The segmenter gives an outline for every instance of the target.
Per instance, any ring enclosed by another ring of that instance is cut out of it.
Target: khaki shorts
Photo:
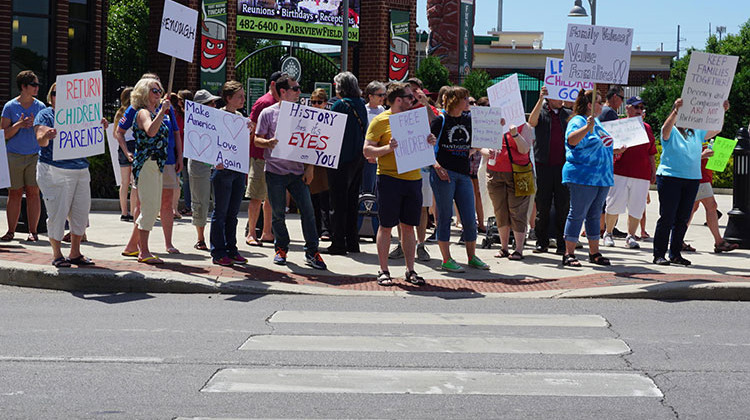
[[[178,177],[176,173],[174,164],[168,164],[164,166],[163,173],[163,184],[162,189],[179,189],[180,187]]]
[[[10,189],[19,189],[28,186],[37,187],[36,174],[37,170],[38,154],[24,155],[8,152],[7,155],[9,169],[11,184]]]
[[[245,198],[260,200],[267,200],[267,190],[265,174],[265,160],[257,158],[250,158],[250,167],[248,175],[248,181],[245,194]]]

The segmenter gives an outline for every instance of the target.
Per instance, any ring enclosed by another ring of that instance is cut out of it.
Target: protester
[[[339,98],[334,104],[331,111],[347,114],[346,124],[337,168],[328,168],[328,180],[330,191],[332,244],[328,249],[328,253],[334,255],[343,255],[360,252],[357,220],[358,214],[358,197],[362,182],[362,176],[365,160],[362,151],[368,124],[367,111],[358,86],[358,79],[350,72],[341,72],[334,77],[336,93]]]
[[[368,118],[368,125],[374,118],[374,117],[385,111],[384,104],[386,93],[386,87],[382,82],[376,81],[371,81],[365,89],[364,98],[367,103],[366,107]],[[367,192],[371,193],[375,191],[375,185],[377,173],[377,163],[373,160],[365,163],[363,170],[362,185],[361,192]]]
[[[197,239],[194,248],[198,250],[207,251],[208,247],[205,241],[205,228],[210,204],[211,194],[211,177],[213,166],[212,164],[202,162],[192,159],[188,159],[188,167],[191,201],[192,219],[191,224],[196,227]],[[193,99],[197,103],[208,107],[215,108],[215,103],[221,97],[211,94],[208,90],[201,89],[196,92]]]
[[[132,183],[132,166],[133,154],[135,151],[135,140],[132,133],[132,128],[130,128],[123,134],[127,149],[127,154],[118,146],[118,162],[121,174],[121,184],[119,190],[119,198],[121,213],[120,220],[126,222],[132,222],[137,204],[137,194],[130,193]],[[120,106],[117,111],[113,120],[115,124],[121,120],[130,104],[130,95],[133,89],[132,87],[125,87],[120,94]],[[130,194],[130,206],[128,206],[128,197]]]
[[[398,82],[392,82],[387,89],[387,99],[391,108],[375,117],[369,126],[364,145],[363,152],[367,159],[377,158],[378,172],[378,179],[376,184],[377,194],[379,226],[376,238],[376,243],[380,268],[377,277],[378,285],[389,286],[394,284],[388,268],[388,249],[390,242],[392,227],[400,225],[400,239],[406,263],[405,281],[417,285],[425,284],[425,280],[414,271],[415,248],[414,227],[419,225],[422,205],[422,186],[420,170],[414,170],[399,174],[397,169],[394,151],[398,146],[398,141],[392,137],[389,119],[391,115],[411,109],[414,100],[414,96],[409,85]],[[434,145],[435,141],[434,135],[430,135],[427,140],[429,144]]]
[[[574,254],[581,226],[585,220],[589,252],[589,262],[600,265],[610,265],[610,260],[599,253],[599,230],[601,214],[608,190],[613,184],[613,139],[601,125],[598,119],[593,116],[600,113],[603,101],[597,98],[597,102],[593,104],[593,91],[584,91],[582,88],[575,102],[573,114],[568,123],[566,133],[566,162],[563,167],[563,183],[567,184],[570,194],[570,206],[564,231],[565,243],[565,253],[562,260],[564,266],[578,267],[582,266]]]
[[[600,122],[612,121],[618,119],[618,111],[622,105],[622,104],[625,99],[623,89],[620,85],[611,85],[606,95],[606,102],[601,111],[599,118]]]
[[[8,230],[0,239],[7,242],[13,240],[21,209],[22,199],[25,192],[26,200],[26,210],[28,234],[27,241],[34,242],[38,241],[37,229],[41,211],[39,188],[36,181],[37,165],[40,147],[36,139],[33,127],[35,118],[45,107],[43,103],[34,97],[38,95],[40,83],[36,75],[30,70],[25,70],[17,74],[16,83],[21,94],[5,103],[0,120],[0,126],[4,131],[11,185],[8,189],[8,195],[6,211]]]
[[[47,96],[47,100],[50,106],[37,114],[34,123],[34,130],[40,149],[36,175],[38,184],[42,191],[48,216],[47,223],[49,241],[53,251],[53,260],[52,265],[56,267],[85,266],[95,264],[92,260],[81,253],[80,245],[88,223],[91,200],[89,165],[87,158],[81,158],[62,160],[53,160],[54,141],[58,132],[54,129],[55,123],[56,82],[52,84]],[[63,256],[61,247],[66,221],[69,221],[71,236],[71,247],[68,258]],[[105,118],[101,120],[105,130],[109,124]]]
[[[628,234],[625,241],[626,247],[632,249],[641,248],[636,239],[636,232],[641,218],[645,211],[650,184],[655,181],[656,168],[655,163],[655,155],[657,151],[654,137],[650,124],[643,122],[646,133],[649,139],[648,143],[628,148],[620,155],[615,155],[614,170],[614,185],[609,191],[606,201],[606,231],[603,238],[604,246],[615,246],[613,232],[619,214],[628,213],[627,230]],[[635,95],[627,100],[626,111],[628,118],[635,118],[640,116],[644,107],[643,99]]]
[[[281,101],[277,103],[261,111],[258,123],[256,127],[255,145],[264,149],[266,180],[267,189],[272,209],[272,222],[275,250],[274,263],[280,265],[286,265],[290,239],[285,222],[285,199],[286,191],[290,192],[300,212],[303,234],[305,242],[304,250],[306,264],[316,269],[324,270],[328,269],[318,250],[319,240],[315,224],[315,218],[308,185],[313,181],[313,166],[278,158],[270,156],[272,149],[277,145],[279,140],[275,137],[279,116]],[[285,74],[276,79],[275,88],[280,100],[294,103],[298,100],[300,93],[300,85],[294,80]]]
[[[179,129],[181,142],[181,147],[183,151],[183,164],[180,172],[180,176],[182,184],[182,194],[184,202],[184,208],[180,211],[179,204],[180,194],[175,192],[173,204],[175,211],[175,218],[180,218],[179,215],[192,216],[192,204],[189,180],[189,175],[188,160],[184,155],[184,128],[185,106],[185,101],[194,101],[194,94],[189,90],[185,89],[179,91],[177,95],[178,100],[176,116],[177,118],[177,124]]]
[[[714,137],[721,132],[690,129],[676,126],[677,115],[684,102],[679,97],[674,103],[672,111],[664,123],[661,130],[662,153],[656,173],[659,198],[659,217],[654,235],[653,262],[658,265],[667,265],[671,263],[689,266],[692,262],[682,257],[683,241],[701,179],[701,154],[703,141]],[[729,109],[729,102],[725,101],[723,105],[725,111]],[[669,244],[669,259],[665,258]]]
[[[535,197],[536,215],[534,226],[536,241],[534,253],[547,253],[550,243],[550,234],[549,229],[553,203],[555,210],[555,218],[552,222],[555,230],[557,248],[556,253],[562,256],[565,252],[563,236],[567,211],[569,210],[570,194],[567,187],[563,182],[562,173],[566,157],[565,138],[570,112],[562,106],[564,101],[548,98],[548,92],[546,87],[542,87],[538,100],[529,117],[528,124],[534,128],[535,137],[534,148],[534,154],[537,182],[537,189]]]
[[[311,196],[311,200],[314,208],[316,228],[320,240],[330,240],[331,222],[331,202],[329,188],[327,169],[321,166],[314,166],[313,173],[313,182],[309,185]],[[321,109],[325,109],[328,102],[328,95],[325,89],[319,88],[312,92],[309,102],[311,106]]]

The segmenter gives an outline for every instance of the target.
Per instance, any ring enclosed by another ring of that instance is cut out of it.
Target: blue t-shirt
[[[687,139],[681,134],[677,127],[673,127],[668,138],[662,138],[662,152],[659,165],[656,174],[659,175],[687,179],[701,179],[701,163],[702,143],[708,131],[703,130],[694,130],[688,133]]]
[[[165,115],[163,120],[166,125],[170,128],[169,133],[169,137],[167,151],[167,159],[165,164],[176,164],[175,147],[175,138],[174,133],[179,131],[176,117],[174,113],[174,108],[170,107],[169,115]],[[118,126],[124,131],[126,131],[132,127],[137,112],[132,106],[128,106],[122,118],[118,123]]]
[[[6,144],[7,152],[24,155],[30,155],[38,153],[40,149],[33,128],[21,128],[14,136],[9,139],[6,138]],[[25,117],[32,116],[35,118],[41,111],[45,109],[45,105],[36,98],[29,108],[24,108],[16,98],[9,101],[3,106],[2,117],[7,118],[14,124],[21,119],[21,113]]]
[[[566,133],[566,162],[563,167],[563,183],[571,183],[583,185],[608,187],[614,185],[613,164],[613,142],[612,138],[601,125],[599,120],[595,118],[595,124],[593,132],[588,132],[585,136],[576,146],[572,147],[567,142],[568,137],[575,131],[587,125],[587,119],[577,114],[568,123]]]
[[[88,160],[85,158],[81,158],[53,161],[53,146],[57,139],[58,138],[53,138],[46,147],[40,147],[39,156],[39,161],[50,165],[56,167],[64,169],[83,169],[88,168],[89,164]],[[46,108],[36,115],[34,122],[35,126],[39,125],[54,128],[54,120],[55,116],[53,107]]]

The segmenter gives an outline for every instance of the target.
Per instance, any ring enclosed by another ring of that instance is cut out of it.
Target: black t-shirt
[[[462,174],[469,175],[470,171],[469,153],[471,148],[471,132],[472,130],[470,114],[464,113],[459,117],[454,117],[444,114],[434,119],[431,124],[431,131],[438,140],[436,147],[436,160],[442,167]]]

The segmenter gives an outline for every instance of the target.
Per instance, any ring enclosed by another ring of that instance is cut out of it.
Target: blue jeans
[[[319,241],[316,227],[314,211],[308,186],[302,181],[302,175],[289,174],[281,175],[265,172],[269,200],[272,208],[272,228],[275,239],[275,249],[287,252],[289,247],[290,239],[285,222],[285,213],[286,193],[288,189],[300,212],[303,234],[305,242],[305,251],[307,255],[312,255],[318,252]]]
[[[682,246],[695,199],[700,184],[700,180],[685,179],[666,176],[657,176],[657,187],[659,199],[659,212],[660,216],[657,222],[654,236],[653,257],[665,257],[669,243],[669,258],[676,258],[681,256]]]
[[[444,181],[440,179],[433,167],[430,171],[430,182],[435,199],[437,214],[437,240],[443,242],[450,241],[451,216],[453,212],[453,203],[455,199],[463,228],[463,237],[466,242],[475,242],[477,238],[477,228],[473,184],[469,176],[446,169],[450,181]]]
[[[219,259],[225,256],[234,256],[239,252],[236,243],[236,232],[238,221],[237,217],[245,189],[245,174],[227,169],[214,170],[211,176],[211,182],[214,193],[214,209],[211,221],[210,238],[211,254],[214,259]]]
[[[610,187],[593,186],[571,183],[566,183],[570,193],[570,206],[564,230],[564,240],[570,242],[577,242],[583,224],[585,219],[586,237],[589,241],[599,240],[600,236],[600,221],[604,204]]]

